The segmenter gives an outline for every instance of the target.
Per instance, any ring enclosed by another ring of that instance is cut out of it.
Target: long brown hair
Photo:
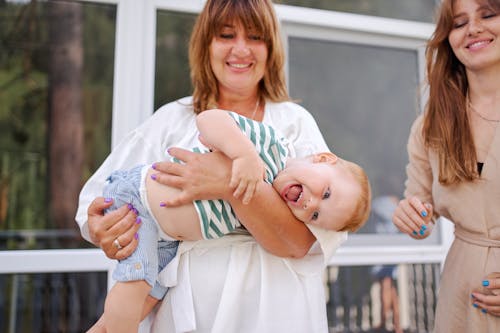
[[[193,106],[196,114],[208,108],[217,106],[217,101],[219,97],[218,82],[211,68],[209,50],[212,40],[220,30],[224,24],[238,22],[244,27],[250,27],[264,38],[268,51],[268,58],[264,77],[259,83],[259,90],[260,98],[264,98],[274,102],[281,102],[289,99],[284,72],[284,50],[281,39],[279,25],[272,2],[268,0],[208,0],[197,19],[191,35],[189,51],[189,59],[191,71],[191,80],[194,88],[193,95]]]
[[[435,30],[427,45],[426,52],[427,77],[429,85],[429,98],[424,116],[423,135],[426,146],[433,149],[437,152],[439,160],[439,183],[446,185],[456,184],[465,181],[472,181],[478,178],[477,165],[477,158],[471,130],[467,114],[467,101],[468,82],[464,65],[457,59],[448,41],[449,34],[453,27],[453,10],[454,0],[443,0],[439,11]],[[484,0],[483,2],[498,12],[500,5],[499,0]]]

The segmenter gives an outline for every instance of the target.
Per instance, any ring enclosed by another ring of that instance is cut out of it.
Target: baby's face
[[[341,161],[315,162],[311,159],[307,160],[293,160],[289,161],[286,168],[280,172],[273,182],[273,186],[287,204],[296,218],[306,223],[330,230],[339,230],[343,228],[351,215],[360,192],[359,186]]]

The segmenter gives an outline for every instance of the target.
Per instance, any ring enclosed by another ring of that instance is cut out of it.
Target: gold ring
[[[123,248],[122,247],[118,240],[118,238],[116,238],[113,242],[113,246],[117,249],[119,250]]]

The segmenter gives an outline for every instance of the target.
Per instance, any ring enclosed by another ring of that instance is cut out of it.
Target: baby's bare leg
[[[138,330],[141,319],[142,321],[143,310],[147,296],[151,290],[151,286],[143,280],[137,281],[117,282],[107,295],[105,303],[104,315],[103,315],[107,333],[125,333],[127,332],[136,333]]]

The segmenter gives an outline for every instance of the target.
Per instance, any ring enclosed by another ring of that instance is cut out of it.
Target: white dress
[[[178,332],[251,333],[324,333],[328,332],[325,297],[322,275],[326,264],[337,248],[347,237],[346,232],[335,232],[309,227],[318,240],[303,259],[289,259],[277,257],[264,250],[251,236],[242,234],[228,235],[218,239],[182,243],[175,259],[160,274],[163,283],[172,286],[156,313],[151,328],[151,332],[162,333]],[[84,238],[89,239],[88,227],[86,222],[88,206],[94,198],[101,195],[106,178],[113,170],[127,168],[139,164],[156,162],[168,157],[166,151],[171,146],[187,148],[198,145],[198,134],[195,123],[195,116],[191,107],[191,96],[163,106],[153,116],[131,133],[119,144],[82,189],[76,218]],[[298,157],[328,150],[315,121],[309,113],[299,105],[290,102],[278,103],[266,102],[263,122],[280,131],[292,144]],[[143,325],[142,332],[147,332]]]

